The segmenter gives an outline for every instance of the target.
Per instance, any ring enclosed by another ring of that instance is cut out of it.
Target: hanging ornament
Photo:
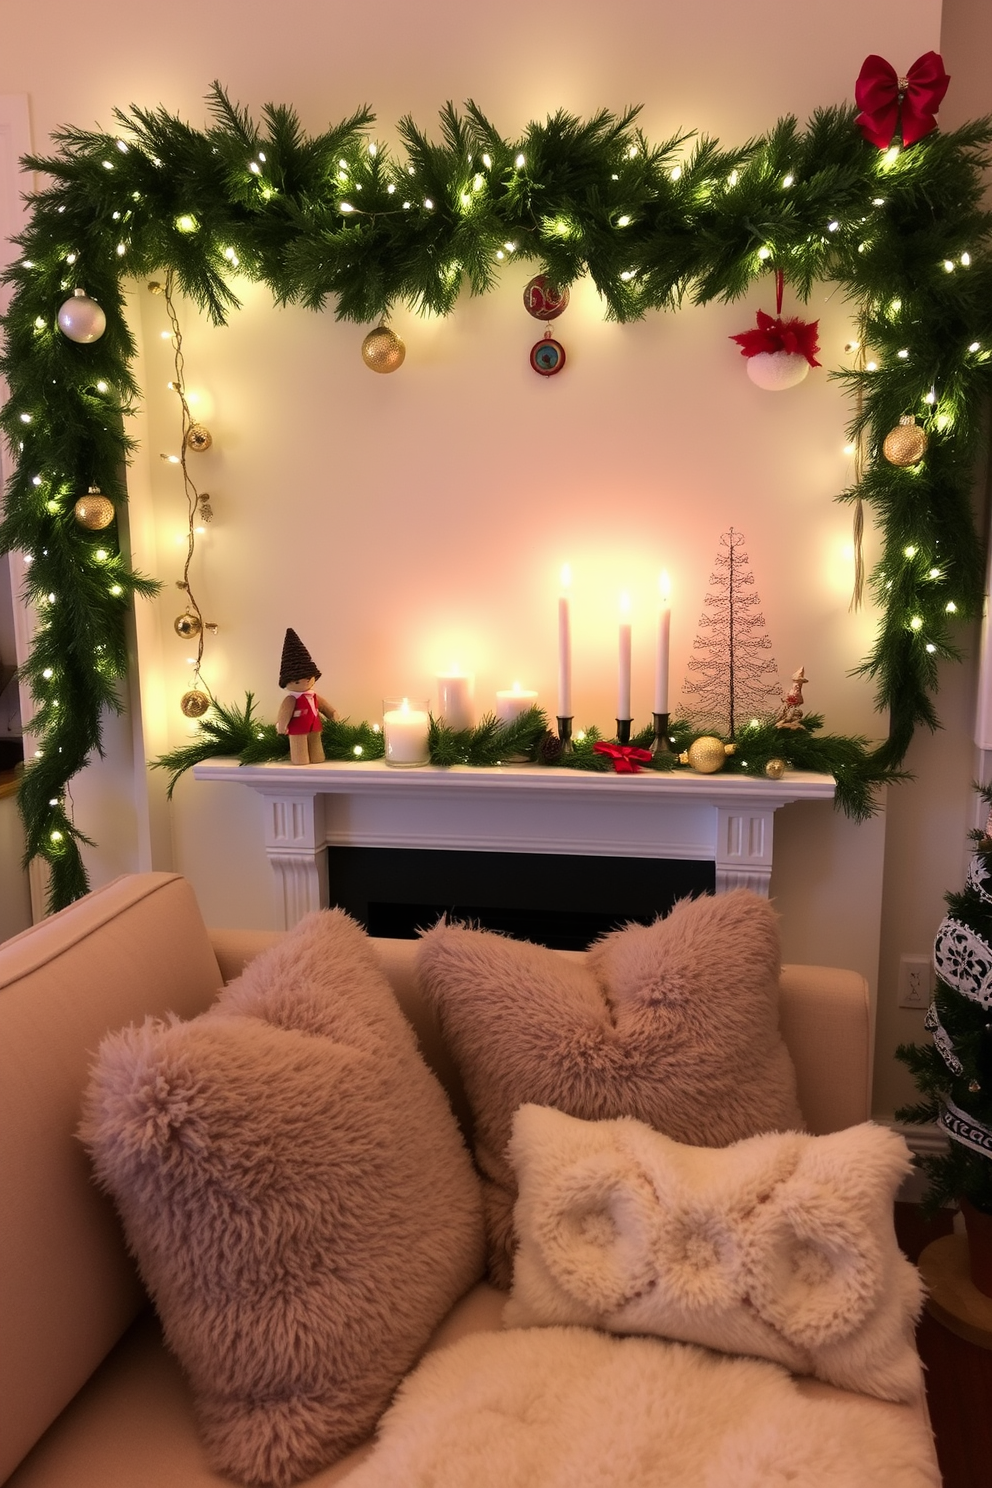
[[[544,337],[532,347],[530,354],[530,366],[542,376],[553,376],[562,370],[566,361],[566,353],[564,347],[552,337],[549,328]]]
[[[807,323],[798,318],[783,320],[781,316],[784,281],[783,272],[779,269],[776,273],[776,317],[759,310],[756,315],[758,328],[729,337],[741,346],[741,355],[747,359],[747,373],[751,381],[764,390],[777,391],[793,387],[804,380],[810,368],[821,366],[816,357],[819,347],[817,341],[818,321]]]
[[[916,464],[924,457],[928,444],[928,435],[911,414],[900,418],[899,425],[886,436],[883,442],[883,455],[890,464],[899,467],[908,467]]]
[[[86,495],[79,498],[74,505],[74,518],[80,526],[91,531],[102,531],[114,521],[115,509],[112,501],[101,493],[98,487],[90,486]]]
[[[204,426],[194,423],[189,428],[185,442],[186,448],[193,452],[203,452],[210,448],[212,441],[212,435]]]
[[[106,315],[101,306],[87,295],[84,289],[77,287],[70,298],[64,302],[58,312],[57,321],[59,328],[68,339],[81,344],[88,344],[100,338],[106,329]]]
[[[764,773],[767,778],[774,780],[778,780],[782,778],[785,771],[786,765],[783,759],[775,757],[768,760],[764,767]]]
[[[198,719],[206,713],[210,706],[210,699],[205,693],[198,689],[193,689],[184,693],[180,702],[181,711],[187,718]]]
[[[372,371],[385,374],[394,372],[401,366],[405,358],[405,346],[401,339],[385,324],[382,324],[367,334],[363,341],[361,351],[364,362]]]
[[[555,292],[548,289],[548,276],[541,274],[532,278],[525,287],[523,294],[524,305],[530,315],[541,321],[549,321],[557,318],[565,309],[569,302],[569,291],[566,286]]]
[[[200,634],[202,627],[199,617],[195,614],[187,610],[174,621],[174,628],[178,636],[185,640],[193,639]]]
[[[735,752],[735,745],[725,743],[715,736],[702,736],[694,741],[685,752],[679,755],[679,763],[688,764],[696,773],[709,774],[719,771],[725,763],[727,757]]]

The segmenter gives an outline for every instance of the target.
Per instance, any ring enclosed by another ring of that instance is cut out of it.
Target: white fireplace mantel
[[[832,799],[836,784],[830,775],[788,771],[777,781],[732,775],[658,774],[598,774],[534,766],[393,768],[381,762],[338,762],[301,766],[280,762],[241,767],[235,759],[211,759],[193,767],[198,780],[241,784],[261,794],[265,807],[265,849],[274,872],[278,909],[286,928],[330,901],[326,847],[333,846],[446,849],[702,860],[715,862],[717,892],[743,885],[767,897],[772,866],[774,813],[791,802]]]

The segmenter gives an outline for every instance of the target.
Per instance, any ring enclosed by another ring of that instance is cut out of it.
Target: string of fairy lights
[[[833,373],[852,398],[848,437],[859,451],[853,485],[837,497],[870,510],[881,540],[881,554],[868,580],[881,614],[875,644],[858,670],[875,681],[877,706],[889,714],[889,736],[857,759],[866,780],[899,767],[917,726],[934,727],[938,663],[958,654],[956,624],[981,611],[984,547],[970,505],[983,406],[992,383],[992,223],[981,199],[992,126],[987,119],[882,150],[860,137],[850,108],[821,109],[804,130],[790,118],[740,148],[681,134],[654,146],[636,126],[636,110],[579,120],[561,112],[505,140],[474,104],[442,110],[438,142],[404,119],[397,152],[369,136],[372,116],[364,109],[318,136],[305,135],[292,109],[268,106],[262,127],[214,88],[210,127],[199,131],[162,109],[119,112],[116,134],[67,128],[56,136],[57,153],[25,162],[46,177],[7,277],[13,288],[0,363],[11,391],[0,421],[14,457],[0,546],[24,554],[25,595],[38,609],[38,629],[23,673],[35,701],[35,748],[19,792],[29,857],[42,856],[51,868],[51,904],[64,904],[86,888],[80,833],[65,807],[67,783],[100,748],[103,713],[121,707],[119,688],[129,666],[125,618],[134,597],[155,594],[159,582],[132,569],[118,526],[133,443],[126,420],[140,395],[131,369],[136,350],[124,315],[126,282],[163,274],[168,288],[221,325],[238,307],[236,275],[267,283],[277,301],[322,310],[330,300],[339,319],[383,330],[393,304],[446,316],[462,292],[490,293],[509,258],[530,260],[556,291],[587,274],[599,292],[606,317],[624,323],[683,302],[740,299],[770,270],[804,303],[815,283],[833,280],[856,306],[864,359]],[[195,423],[184,391],[181,336],[172,322],[182,426],[179,460],[189,515],[183,612],[198,629],[190,692],[213,697],[201,676],[205,619],[191,586],[196,530],[210,515],[185,457],[197,453]],[[409,366],[380,342],[382,372]]]

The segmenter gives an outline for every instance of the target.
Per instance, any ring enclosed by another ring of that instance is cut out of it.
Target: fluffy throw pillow
[[[425,1065],[362,929],[339,910],[311,915],[226,990],[215,1009],[187,1023],[150,1021],[107,1038],[98,1053],[81,1128],[100,1182],[116,1200],[131,1247],[163,1321],[165,1335],[191,1380],[203,1439],[212,1468],[244,1483],[286,1485],[333,1461],[366,1437],[442,1316],[478,1277],[483,1263],[479,1185],[441,1087]]]
[[[507,1288],[512,1270],[512,1213],[516,1184],[505,1152],[514,1111],[524,1102],[549,1105],[582,1119],[635,1117],[681,1141],[717,1146],[768,1130],[801,1127],[792,1062],[778,1029],[780,949],[776,915],[767,901],[745,890],[683,902],[650,926],[632,925],[603,937],[584,957],[570,959],[546,948],[442,922],[423,936],[418,952],[418,970],[462,1075],[475,1123],[475,1155],[484,1180],[490,1275],[495,1284]]]
[[[347,1488],[601,1488],[795,1488],[940,1488],[940,1475],[922,1411],[838,1392],[810,1381],[798,1381],[774,1363],[718,1356],[699,1348],[647,1338],[616,1338],[584,1329],[555,1327],[475,1334],[428,1356],[405,1382],[380,1427],[376,1448],[347,1478]]]
[[[818,1138],[795,1132],[757,1136],[720,1150],[682,1145],[632,1119],[585,1123],[548,1108],[524,1105],[516,1115],[510,1151],[520,1186],[516,1215],[518,1242],[512,1296],[504,1314],[507,1325],[585,1324],[617,1333],[652,1334],[775,1361],[800,1374],[810,1374],[839,1387],[898,1402],[919,1398],[922,1378],[913,1335],[923,1296],[919,1274],[898,1248],[893,1229],[893,1196],[912,1165],[905,1141],[889,1129],[868,1123]]]

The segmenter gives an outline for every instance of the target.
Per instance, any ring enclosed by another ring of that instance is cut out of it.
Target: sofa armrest
[[[864,977],[853,971],[821,966],[785,965],[781,975],[780,1026],[796,1069],[799,1103],[811,1134],[820,1135],[869,1120],[871,1108],[871,1026],[868,987]]]
[[[240,976],[246,964],[256,956],[276,943],[285,935],[285,931],[256,931],[244,929],[209,929],[208,934],[225,985]]]

